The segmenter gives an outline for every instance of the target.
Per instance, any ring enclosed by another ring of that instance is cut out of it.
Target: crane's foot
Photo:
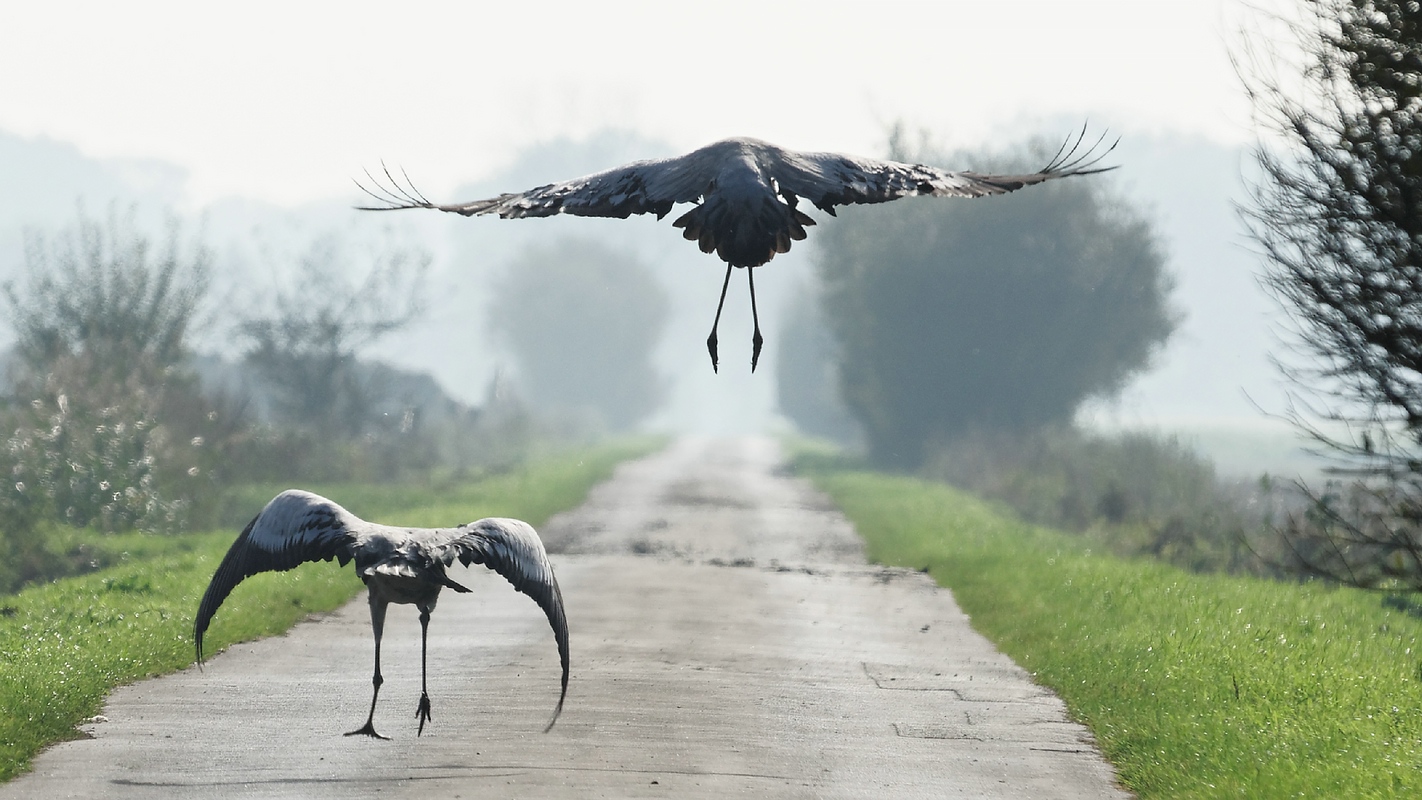
[[[417,736],[422,735],[423,728],[426,722],[432,720],[431,703],[427,694],[423,693],[422,694],[416,714],[419,721],[419,727],[417,732]]]
[[[713,330],[707,340],[707,346],[713,368],[713,372],[718,372],[718,344],[716,332]]]
[[[373,720],[368,719],[364,726],[357,730],[346,733],[345,736],[363,735],[382,740],[389,740],[389,737],[378,734],[373,727]]]
[[[763,343],[763,339],[758,329],[754,332],[753,341],[753,351],[751,365],[752,374],[755,371],[761,351]]]

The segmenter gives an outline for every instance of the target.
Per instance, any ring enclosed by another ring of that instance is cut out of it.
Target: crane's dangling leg
[[[755,267],[747,267],[754,329],[753,336],[753,352],[751,364],[751,372],[755,371],[763,343],[763,339],[758,324],[758,315],[756,309],[756,301],[753,276]]]
[[[383,680],[380,670],[380,652],[383,627],[387,606],[387,601],[378,598],[372,593],[369,600],[375,649],[375,662],[373,680],[373,695],[369,714],[366,722],[363,727],[345,734],[346,736],[359,735],[365,735],[380,739],[386,739],[390,738],[378,734],[373,727],[373,716]]]
[[[428,607],[420,606],[420,621],[422,629],[422,643],[421,647],[422,669],[422,693],[416,715],[419,721],[417,736],[422,735],[423,728],[426,722],[432,720],[431,705],[427,692],[426,673],[427,633],[430,616],[430,611]]]
[[[724,281],[712,330],[707,340],[707,344],[713,367],[713,372],[718,372],[717,330],[728,287],[732,269],[732,265],[728,262]]]

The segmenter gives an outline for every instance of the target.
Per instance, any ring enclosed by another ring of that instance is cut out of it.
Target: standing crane
[[[544,733],[551,729],[561,712],[568,687],[569,669],[568,630],[559,587],[540,538],[529,524],[515,519],[487,518],[452,528],[425,529],[394,527],[364,521],[330,500],[306,491],[288,490],[276,496],[244,529],[221,562],[201,601],[193,629],[198,664],[203,662],[203,636],[220,605],[241,580],[261,572],[290,570],[305,562],[337,559],[342,566],[353,560],[358,574],[367,587],[374,641],[373,696],[365,726],[345,734],[387,739],[374,730],[373,717],[383,679],[380,670],[380,649],[386,610],[389,603],[412,604],[419,610],[422,633],[422,692],[416,714],[419,721],[418,737],[432,716],[426,681],[427,626],[441,590],[446,587],[463,594],[471,591],[448,577],[445,569],[457,560],[464,565],[482,564],[503,576],[516,590],[530,596],[545,613],[554,632],[562,667],[561,695]]]
[[[807,236],[805,228],[817,223],[797,208],[800,197],[834,217],[836,206],[888,202],[905,196],[976,197],[1001,194],[1056,178],[1093,174],[1113,168],[1096,166],[1114,145],[1098,153],[1103,137],[1084,149],[1085,130],[1066,141],[1045,167],[1032,174],[1004,175],[947,171],[929,166],[822,152],[794,152],[754,138],[728,138],[674,158],[639,161],[583,177],[465,203],[435,204],[424,197],[405,176],[403,182],[384,170],[389,186],[370,176],[375,188],[360,187],[383,205],[357,208],[380,211],[419,208],[434,209],[469,216],[496,214],[502,218],[546,217],[558,214],[622,218],[651,212],[661,219],[678,203],[697,203],[672,223],[706,253],[716,253],[727,265],[716,316],[707,343],[714,371],[718,365],[717,329],[733,267],[747,268],[754,328],[751,368],[754,372],[763,343],[756,310],[753,271]]]

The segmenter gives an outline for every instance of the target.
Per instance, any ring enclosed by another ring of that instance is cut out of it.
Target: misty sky
[[[1153,372],[1136,382],[1108,412],[1129,423],[1174,425],[1193,416],[1257,423],[1256,397],[1277,409],[1266,306],[1234,215],[1240,155],[1257,136],[1230,54],[1239,52],[1240,30],[1264,27],[1258,7],[1292,7],[1290,0],[1091,0],[1080,2],[754,2],[328,3],[55,2],[9,3],[0,17],[0,132],[26,138],[36,153],[45,139],[72,144],[122,182],[188,214],[202,213],[218,245],[253,218],[268,221],[288,207],[298,241],[317,217],[369,228],[372,223],[347,209],[361,197],[351,180],[384,162],[405,170],[433,200],[468,200],[456,192],[522,189],[505,183],[532,150],[546,158],[566,141],[586,144],[566,159],[586,172],[632,158],[668,155],[733,135],[750,135],[795,148],[883,155],[890,125],[927,130],[943,148],[993,149],[1036,135],[1063,137],[1084,123],[1123,137],[1115,183],[1157,221],[1169,247],[1185,322]],[[702,346],[722,268],[649,219],[646,225],[587,221],[587,233],[631,237],[640,256],[662,263],[682,297],[659,358],[668,369],[681,369],[668,418],[716,432],[761,429],[774,412],[772,345],[758,375],[706,369]],[[462,247],[497,268],[523,239],[577,229],[575,220],[543,221],[538,229],[410,214],[398,222],[435,252],[437,301],[425,326],[385,343],[377,354],[432,373],[460,397],[476,402],[501,356],[488,347],[477,280],[443,258]],[[0,224],[0,262],[19,261],[18,225],[52,225],[73,208],[61,181],[46,198],[1,174],[0,208],[14,211]],[[808,267],[808,245],[778,259],[764,278],[768,341]],[[661,149],[594,160],[597,138],[610,130]],[[735,298],[727,307],[726,356],[743,360],[745,317]],[[43,179],[43,164],[26,164],[20,184]],[[253,200],[276,207],[246,212]],[[573,177],[539,172],[537,181]]]
[[[1249,139],[1248,112],[1228,57],[1229,46],[1251,15],[1239,0],[1115,0],[996,2],[781,2],[722,0],[712,3],[627,2],[247,2],[235,5],[145,1],[120,3],[48,1],[6,4],[0,37],[0,130],[73,142],[89,156],[162,159],[190,169],[188,194],[196,205],[230,193],[285,203],[351,193],[350,177],[382,160],[401,165],[436,195],[489,173],[529,142],[582,136],[607,127],[627,128],[687,149],[730,135],[751,135],[798,148],[879,154],[887,125],[898,120],[929,129],[947,145],[969,146],[1050,120],[1083,121],[1117,132],[1197,134],[1225,144]]]

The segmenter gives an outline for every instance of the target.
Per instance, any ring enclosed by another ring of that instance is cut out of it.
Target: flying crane
[[[716,316],[707,343],[714,371],[718,365],[717,329],[733,267],[747,269],[754,328],[751,367],[754,372],[763,345],[756,309],[753,271],[807,236],[805,228],[817,224],[797,207],[801,198],[834,217],[837,206],[886,202],[909,196],[976,197],[1001,194],[1057,178],[1099,173],[1114,168],[1096,166],[1115,144],[1098,153],[1104,136],[1085,148],[1085,130],[1065,141],[1048,164],[1034,174],[1006,175],[946,171],[935,167],[824,152],[796,152],[753,138],[729,138],[673,158],[638,161],[583,177],[465,203],[439,204],[427,200],[404,175],[403,182],[384,169],[388,185],[369,175],[375,188],[360,187],[383,205],[357,208],[378,211],[425,208],[472,216],[495,214],[502,218],[546,217],[558,214],[621,218],[653,212],[660,220],[677,204],[697,204],[672,222],[705,253],[716,253],[727,265]]]

